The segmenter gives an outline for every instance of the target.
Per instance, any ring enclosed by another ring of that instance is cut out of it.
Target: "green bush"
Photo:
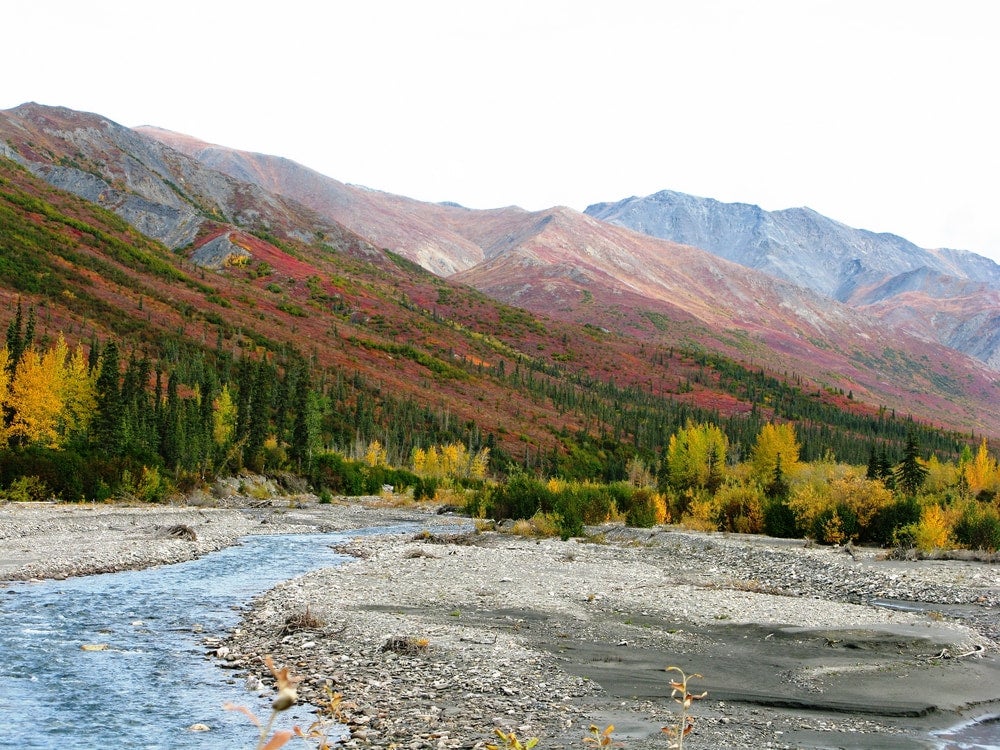
[[[959,544],[970,549],[993,551],[1000,549],[1000,514],[994,507],[974,502],[969,505],[955,526],[954,535]]]
[[[760,489],[756,485],[726,484],[716,492],[714,502],[717,508],[716,522],[719,530],[740,533],[761,533],[764,528],[764,507],[766,502]]]
[[[471,492],[467,493],[464,511],[468,516],[475,518],[480,518],[489,516],[491,489],[489,486],[484,485]]]
[[[5,489],[0,489],[0,501],[17,502],[37,502],[47,500],[50,494],[44,483],[37,476],[21,476],[16,479]]]
[[[160,474],[157,468],[143,467],[136,475],[129,469],[124,470],[118,484],[118,494],[121,499],[125,499],[156,503],[162,501],[170,489],[170,484]]]
[[[418,477],[413,485],[414,491],[414,500],[418,501],[425,500],[433,500],[437,492],[439,481],[437,478],[427,477],[420,478]]]
[[[824,544],[836,544],[854,539],[858,537],[860,530],[857,516],[853,509],[842,503],[833,508],[827,508],[816,517],[811,528],[811,535],[818,542]]]
[[[584,518],[581,506],[576,497],[571,493],[561,493],[556,499],[555,510],[560,538],[566,540],[583,534]]]
[[[341,495],[356,496],[366,494],[365,477],[358,462],[349,460],[335,453],[322,453],[314,458],[310,480],[311,484],[321,490],[325,488],[334,494]]]
[[[920,523],[921,511],[919,502],[914,497],[906,497],[878,510],[866,527],[862,528],[859,539],[864,543],[870,543],[883,547],[891,546],[897,543],[900,538],[899,531],[908,525]]]
[[[797,538],[801,535],[798,529],[795,514],[786,501],[781,499],[771,499],[765,504],[763,515],[765,533],[770,536],[782,538]]]
[[[536,512],[550,513],[555,511],[555,498],[544,482],[521,471],[517,471],[507,478],[507,480],[494,486],[489,495],[488,503],[484,510],[486,514],[495,520],[531,518]]]
[[[626,511],[626,524],[633,527],[644,528],[651,528],[657,524],[657,508],[655,500],[655,493],[646,488],[635,488],[629,499]]]
[[[51,497],[68,502],[76,502],[88,499],[100,499],[98,489],[102,479],[98,466],[92,461],[85,461],[78,453],[67,450],[55,450],[39,446],[31,446],[21,449],[11,449],[0,451],[0,486],[9,487],[20,477],[36,477],[47,489],[49,494],[44,499]]]
[[[582,523],[591,524],[601,524],[618,514],[618,509],[614,498],[606,486],[589,483],[571,482],[557,493],[559,497],[557,504],[561,507],[567,507],[571,505],[582,519]]]

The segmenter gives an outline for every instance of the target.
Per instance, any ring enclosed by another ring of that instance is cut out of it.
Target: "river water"
[[[316,568],[334,565],[347,559],[330,548],[350,536],[403,530],[395,528],[332,534],[250,536],[240,544],[189,562],[143,570],[36,583],[0,584],[0,748],[121,748],[155,750],[233,750],[256,747],[256,732],[245,715],[222,709],[227,701],[247,706],[262,718],[269,714],[269,699],[247,691],[243,683],[205,657],[204,634],[222,636],[238,624],[239,610],[258,594],[283,581]],[[280,727],[308,726],[313,716],[302,706],[280,715]],[[210,732],[195,732],[188,729],[197,722],[210,726]],[[107,650],[86,651],[84,645],[107,644]]]

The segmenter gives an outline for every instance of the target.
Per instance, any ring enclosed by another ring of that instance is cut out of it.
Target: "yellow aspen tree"
[[[672,435],[668,444],[666,460],[669,480],[676,489],[705,488],[721,478],[722,469],[725,465],[728,448],[728,439],[717,425],[694,423],[689,421],[685,426]]]
[[[989,452],[985,437],[972,460],[967,462],[964,467],[965,478],[973,495],[977,495],[982,490],[990,488],[997,483],[999,474],[998,463]]]
[[[425,472],[426,455],[426,451],[419,447],[414,447],[412,454],[412,464],[414,473],[419,476],[423,476]]]
[[[964,465],[961,469],[951,462],[942,462],[933,454],[923,463],[928,472],[923,487],[928,493],[945,492],[957,482],[960,471],[964,471]]]
[[[91,372],[82,345],[78,345],[73,352],[67,355],[63,362],[63,371],[60,379],[61,395],[63,407],[60,417],[59,431],[63,442],[74,436],[85,434],[96,412],[97,405],[96,392],[96,373]]]
[[[434,446],[430,446],[426,452],[424,466],[425,475],[429,477],[438,477],[439,475],[440,463],[438,449]]]
[[[951,547],[953,542],[951,531],[952,525],[945,511],[938,504],[929,504],[922,509],[920,521],[913,528],[915,545],[923,552]]]
[[[387,451],[382,447],[380,442],[376,440],[369,444],[364,460],[370,467],[384,466],[388,466]]]
[[[62,394],[62,383],[63,365],[58,361],[55,346],[44,357],[35,350],[25,351],[10,387],[10,406],[14,411],[9,433],[10,437],[23,439],[26,443],[40,443],[55,448],[59,447],[60,439],[58,428],[60,415],[63,409]]]
[[[441,453],[441,464],[439,468],[441,476],[449,476],[456,477],[462,474],[464,454],[466,453],[464,444],[459,443],[453,443],[443,446]]]
[[[878,511],[894,502],[894,495],[880,480],[870,480],[850,470],[843,477],[830,481],[830,502],[833,507],[847,506],[855,513],[858,525],[863,528],[868,526]]]
[[[800,448],[793,423],[776,424],[767,422],[762,428],[751,451],[751,463],[755,476],[764,483],[772,480],[779,461],[783,472],[788,473],[798,464]]]
[[[232,398],[227,385],[223,385],[218,396],[213,403],[213,439],[216,445],[224,446],[229,444],[235,432],[238,409]]]
[[[484,447],[477,452],[470,465],[470,478],[475,479],[485,479],[487,474],[489,462],[489,447]]]

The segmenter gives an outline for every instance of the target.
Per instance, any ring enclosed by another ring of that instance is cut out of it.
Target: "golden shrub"
[[[929,504],[922,509],[920,521],[911,527],[915,546],[922,551],[929,551],[935,549],[947,548],[953,545],[951,529],[952,525],[952,520],[946,510],[937,504]]]
[[[693,530],[704,531],[712,531],[717,530],[716,513],[716,507],[713,498],[705,497],[699,497],[692,500],[687,511],[682,516],[680,524]]]

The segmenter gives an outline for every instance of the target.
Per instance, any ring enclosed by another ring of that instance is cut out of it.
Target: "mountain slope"
[[[138,233],[118,217],[46,185],[10,161],[0,157],[0,324],[7,326],[18,303],[38,311],[37,340],[50,340],[61,331],[72,341],[119,339],[139,357],[146,353],[161,361],[180,347],[197,347],[206,355],[283,356],[290,345],[307,354],[345,392],[342,440],[377,439],[406,456],[404,440],[467,439],[466,433],[494,437],[496,449],[519,457],[558,445],[553,434],[581,432],[593,415],[556,407],[509,379],[493,373],[503,361],[512,374],[518,362],[531,363],[541,340],[555,354],[570,352],[567,358],[601,365],[606,356],[638,369],[642,363],[629,342],[571,335],[557,326],[549,333],[545,324],[386,255],[354,254],[345,249],[312,253],[307,246],[290,247],[294,255],[232,227],[224,230],[233,245],[250,254],[251,262],[224,264],[215,272],[205,271]],[[403,409],[419,420],[411,435],[401,437],[389,419],[399,420]],[[368,434],[357,414],[373,410]],[[515,340],[536,350],[526,355],[514,347]]]
[[[403,197],[348,185],[280,157],[249,153],[210,144],[181,134],[145,125],[136,130],[200,161],[212,169],[258,186],[271,194],[288,196],[324,216],[347,226],[360,228],[359,234],[377,247],[393,249],[439,275],[445,276],[472,266],[484,258],[479,245],[451,229],[451,216],[466,212],[460,207],[423,203]]]
[[[190,245],[175,246],[182,269],[200,263],[229,285],[214,295],[264,324],[269,340],[308,342],[318,360],[332,364],[359,361],[391,389],[415,395],[414,381],[424,384],[428,365],[451,373],[451,362],[480,362],[477,368],[530,362],[592,381],[609,379],[681,402],[719,404],[727,414],[744,414],[756,408],[751,395],[723,395],[698,361],[685,359],[677,373],[651,368],[648,344],[690,351],[718,351],[773,370],[808,377],[819,395],[826,388],[856,395],[848,409],[887,406],[964,429],[988,429],[999,412],[994,389],[977,367],[938,349],[894,335],[884,336],[851,312],[760,274],[749,274],[707,253],[614,228],[564,208],[534,213],[515,208],[481,211],[426,204],[362,190],[401,236],[413,216],[427,229],[474,244],[482,259],[467,277],[496,296],[567,321],[570,325],[514,312],[460,286],[451,285],[373,247],[346,228],[302,204],[287,186],[283,198],[221,173],[161,143],[92,115],[28,105],[0,115],[0,143],[37,174],[90,190],[89,177],[122,194],[112,205],[137,225],[168,210],[188,207],[197,230]],[[495,425],[520,424],[529,443],[550,442],[553,429],[589,423],[586,416],[539,417],[537,408],[516,409],[517,419],[509,419],[509,409],[524,400],[514,396],[487,421]],[[454,376],[432,393],[460,414],[475,415],[482,404],[476,390],[495,386]],[[255,326],[244,319],[233,326],[245,334]],[[690,388],[684,367],[701,373]],[[201,338],[214,341],[215,326],[208,326]],[[212,311],[210,319],[226,321],[228,314]],[[633,338],[623,340],[604,331],[621,331]],[[355,211],[356,222],[367,222],[365,211]],[[146,206],[137,216],[124,209]]]
[[[85,200],[53,188],[9,160],[0,158],[0,326],[8,324],[20,304],[38,311],[37,341],[46,342],[61,332],[73,341],[118,340],[136,357],[148,356],[169,372],[181,351],[195,351],[185,361],[264,356],[283,362],[293,346],[309,357],[331,400],[324,422],[324,442],[343,448],[377,439],[400,461],[413,446],[451,440],[492,447],[495,456],[566,476],[623,478],[626,460],[637,450],[654,457],[671,433],[688,419],[713,419],[727,430],[735,452],[746,451],[764,420],[777,416],[798,420],[805,459],[833,450],[845,460],[864,461],[870,447],[899,446],[914,424],[835,393],[814,392],[714,356],[650,347],[597,329],[564,324],[501,305],[466,287],[440,279],[397,257],[376,252],[352,253],[349,248],[321,249],[289,244],[285,251],[235,227],[223,227],[203,248],[226,236],[236,260],[210,270],[190,264],[186,257],[142,236],[117,216]],[[955,437],[918,426],[923,446],[952,456],[960,444]]]
[[[897,336],[868,311],[859,314],[797,287],[723,263],[709,253],[619,230],[614,232],[568,208],[533,213],[514,207],[480,212],[448,205],[430,204],[341,184],[286,159],[232,150],[154,129],[143,130],[233,174],[251,177],[260,185],[338,219],[363,236],[390,241],[392,249],[430,269],[462,269],[454,277],[504,301],[542,313],[664,342],[702,345],[779,369],[800,371],[827,387],[858,391],[875,402],[902,407],[916,403],[940,419],[953,409],[949,401],[956,400],[964,417],[974,419],[980,403],[997,399],[987,374],[954,353],[929,343],[921,325],[927,302],[885,318],[906,325]],[[760,209],[746,206],[741,226],[765,220]],[[832,222],[806,211],[815,231]],[[903,350],[906,367],[884,353]],[[933,262],[950,267],[963,258],[957,257]],[[908,243],[896,237],[900,256]],[[602,301],[602,305],[584,304],[585,299]],[[842,226],[845,239],[854,230]],[[956,368],[962,375],[939,371]],[[874,249],[872,263],[880,262]]]
[[[323,442],[345,449],[377,439],[403,461],[413,446],[457,440],[473,447],[490,446],[495,457],[566,476],[622,478],[628,458],[637,452],[653,461],[671,433],[688,419],[713,420],[725,428],[736,451],[746,451],[764,420],[776,417],[797,419],[806,458],[834,449],[845,460],[864,461],[871,446],[899,446],[913,423],[841,394],[811,389],[703,352],[653,346],[589,326],[568,324],[500,304],[473,290],[435,276],[396,255],[378,250],[341,227],[339,239],[317,234],[315,224],[283,224],[292,219],[327,221],[288,201],[256,201],[253,214],[241,214],[222,198],[252,196],[255,191],[227,177],[201,174],[178,153],[163,152],[163,162],[181,164],[198,184],[219,184],[219,191],[191,192],[215,208],[193,211],[199,229],[192,244],[170,250],[97,204],[55,188],[12,161],[0,159],[0,325],[7,325],[19,304],[38,312],[37,340],[49,341],[61,331],[73,342],[116,339],[138,358],[147,355],[169,372],[180,351],[195,351],[194,361],[263,356],[281,363],[296,349],[307,357],[330,400],[323,426]],[[135,155],[116,148],[115,127],[91,115],[57,111],[42,114],[43,129],[31,134],[22,117],[16,126],[25,151],[14,151],[10,135],[0,141],[38,175],[50,175],[62,161],[96,153],[92,176],[110,185]],[[156,213],[156,170],[138,160],[128,168],[149,178],[135,183],[143,196],[124,190],[126,202],[142,196]],[[924,446],[952,456],[960,443],[953,436],[919,427]],[[522,234],[545,219],[521,212]],[[237,217],[251,226],[217,220],[219,215]]]
[[[511,250],[453,277],[500,299],[568,320],[619,330],[650,341],[696,341],[713,349],[775,367],[789,367],[826,387],[851,390],[876,403],[919,405],[922,412],[941,416],[959,408],[970,420],[983,403],[997,404],[997,393],[987,372],[964,358],[937,345],[871,324],[869,316],[798,286],[741,268],[691,247],[668,243],[595,221],[568,209],[557,209],[543,213],[535,223],[538,231]]]
[[[900,237],[854,229],[805,208],[768,212],[756,206],[738,203],[730,204],[670,191],[662,191],[653,195],[591,205],[586,211],[588,215],[656,237],[691,244],[732,261],[806,287],[860,309],[886,323],[969,354],[999,370],[1000,309],[996,302],[1000,288],[1000,265],[968,251],[922,249]],[[920,295],[910,294],[915,283],[923,283],[926,287]],[[889,298],[905,292],[908,298],[892,302]]]

